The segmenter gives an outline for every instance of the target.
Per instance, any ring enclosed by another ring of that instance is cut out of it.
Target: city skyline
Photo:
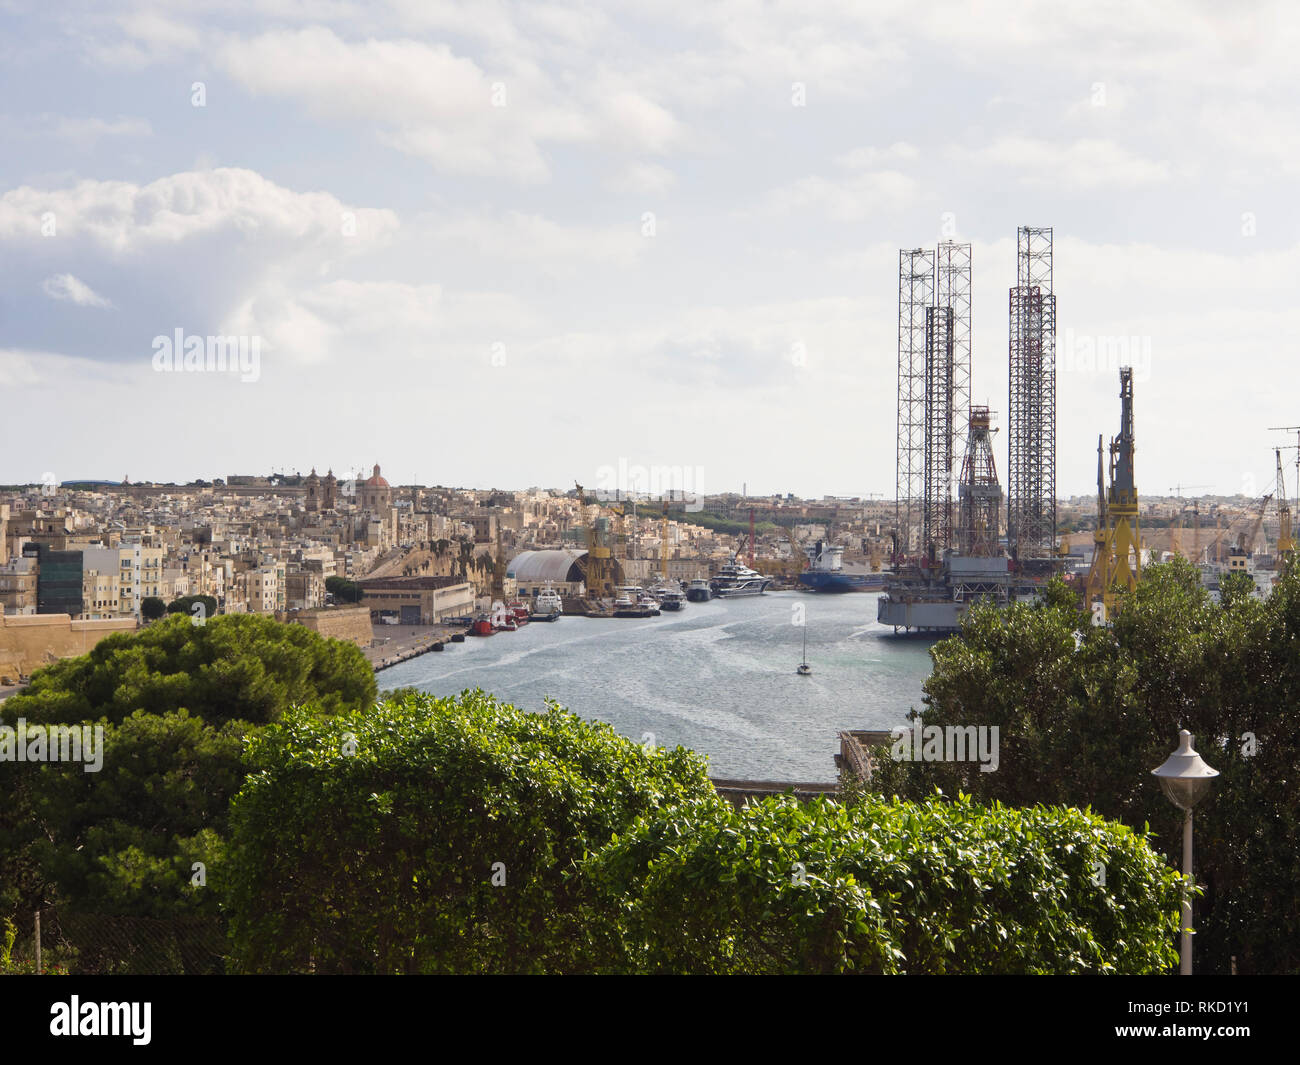
[[[1299,77],[1290,64],[1300,20],[1276,5],[1245,13],[1092,5],[1031,18],[1021,5],[907,7],[826,2],[788,10],[751,4],[626,6],[615,15],[579,5],[303,4],[272,9],[139,4],[115,13],[73,4],[74,18],[22,3],[5,4],[0,118],[11,149],[0,161],[0,382],[9,401],[0,482],[40,483],[44,477],[184,481],[283,468],[344,470],[380,462],[392,481],[484,488],[587,484],[618,463],[703,472],[702,492],[861,497],[894,489],[897,250],[952,239],[973,244],[973,398],[1006,429],[1007,288],[1014,283],[1016,225],[1054,227],[1058,305],[1058,496],[1094,491],[1097,437],[1118,431],[1118,364],[1134,364],[1138,493],[1162,497],[1177,483],[1251,496],[1271,487],[1273,447],[1295,442],[1267,427],[1300,422],[1279,384],[1289,380],[1290,280],[1300,263],[1300,233],[1286,214],[1300,150],[1283,92]],[[235,371],[180,372],[185,339],[250,340]],[[993,438],[1000,477],[1007,478],[1004,431]]]

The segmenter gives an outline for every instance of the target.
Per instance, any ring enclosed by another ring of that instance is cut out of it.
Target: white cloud
[[[378,139],[400,151],[423,158],[449,173],[493,176],[523,182],[543,180],[551,172],[543,151],[548,144],[593,143],[620,150],[653,153],[664,151],[679,133],[676,121],[666,109],[637,91],[609,79],[562,92],[539,68],[521,62],[488,69],[471,59],[454,54],[447,45],[404,40],[345,41],[328,28],[314,27],[294,32],[274,31],[245,40],[229,39],[218,52],[218,61],[230,75],[255,95],[293,99],[321,120],[367,121],[378,125]]]
[[[45,215],[53,216],[57,238],[86,237],[99,246],[126,253],[143,253],[154,246],[171,244],[204,235],[222,235],[260,241],[279,239],[307,249],[333,244],[341,251],[383,241],[397,229],[397,215],[387,210],[351,208],[327,193],[298,193],[277,185],[252,170],[222,168],[180,173],[143,185],[120,181],[83,181],[69,188],[43,190],[24,185],[0,196],[0,238],[44,240]],[[356,237],[343,236],[343,218],[348,211],[355,216]]]
[[[72,303],[78,306],[108,309],[114,307],[110,300],[97,293],[86,284],[70,273],[63,273],[46,278],[41,287],[46,295],[53,299]]]
[[[840,164],[854,170],[864,171],[874,169],[884,165],[912,162],[920,158],[920,150],[908,142],[898,141],[885,148],[870,146],[858,147],[840,156],[837,160]]]
[[[1006,134],[981,149],[957,148],[952,153],[958,160],[1005,171],[1013,179],[1026,184],[1036,184],[1076,191],[1085,191],[1108,187],[1132,187],[1167,183],[1174,175],[1169,162],[1145,158],[1110,140],[1082,139],[1067,143],[1055,143],[1047,140]]]
[[[659,196],[669,191],[678,182],[675,173],[667,167],[655,163],[633,162],[625,167],[616,177],[613,184],[617,190],[645,196]]]
[[[640,232],[640,214],[630,214],[626,225],[600,227],[560,223],[541,215],[509,210],[499,215],[480,213],[421,217],[420,222],[440,244],[457,246],[489,262],[513,263],[522,262],[539,264],[548,270],[556,270],[579,264],[595,263],[629,266],[645,253],[648,241]]]
[[[895,170],[864,172],[841,178],[827,178],[815,175],[805,177],[771,192],[764,198],[764,209],[776,213],[812,212],[840,222],[859,222],[874,218],[879,219],[915,198],[918,183],[907,175]]]

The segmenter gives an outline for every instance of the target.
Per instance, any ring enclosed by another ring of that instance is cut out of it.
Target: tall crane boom
[[[1285,480],[1280,447],[1275,450],[1276,460],[1276,494],[1279,519],[1279,530],[1277,547],[1278,569],[1284,569],[1289,566],[1293,557],[1295,544],[1292,535],[1291,514],[1285,488]]]
[[[1086,586],[1087,601],[1091,603],[1101,600],[1109,616],[1117,592],[1134,590],[1141,573],[1141,553],[1134,462],[1135,443],[1132,371],[1131,367],[1121,367],[1120,372],[1121,423],[1119,434],[1110,441],[1109,490],[1103,497],[1101,478],[1101,444],[1099,440],[1098,490],[1099,494],[1099,526],[1094,538],[1094,556]]]

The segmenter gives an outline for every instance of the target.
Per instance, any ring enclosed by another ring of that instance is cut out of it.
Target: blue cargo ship
[[[833,593],[883,591],[885,580],[884,573],[845,573],[842,568],[843,546],[829,544],[821,540],[804,549],[809,559],[809,567],[800,573],[798,578],[801,584],[811,591]]]

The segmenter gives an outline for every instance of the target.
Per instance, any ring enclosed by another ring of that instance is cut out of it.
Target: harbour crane
[[[1268,493],[1259,499],[1255,504],[1257,514],[1251,526],[1249,537],[1244,531],[1238,534],[1237,548],[1242,551],[1251,552],[1258,537],[1262,525],[1269,501],[1273,498],[1273,493]]]
[[[660,578],[666,584],[668,577],[667,562],[668,558],[669,542],[668,507],[667,495],[662,500],[661,536],[660,549]]]
[[[598,598],[612,596],[614,584],[612,552],[608,542],[608,519],[598,517],[588,518],[586,514],[587,502],[582,484],[576,484],[580,505],[580,516],[585,525],[587,554],[584,577],[589,595]]]
[[[1141,547],[1134,465],[1135,446],[1132,367],[1120,367],[1121,432],[1110,441],[1109,491],[1103,489],[1102,438],[1098,444],[1098,527],[1094,535],[1094,555],[1086,583],[1086,603],[1103,602],[1107,617],[1111,614],[1117,593],[1135,589],[1141,573]]]
[[[1175,555],[1183,556],[1182,543],[1183,522],[1186,510],[1182,502],[1184,489],[1194,490],[1214,487],[1208,484],[1186,485],[1180,484],[1168,488],[1179,501],[1174,524],[1171,528],[1170,541],[1170,550]],[[1199,537],[1197,537],[1197,545],[1194,557],[1199,557]],[[1193,503],[1194,514],[1196,514],[1196,507]]]
[[[1292,534],[1291,514],[1285,488],[1285,480],[1280,447],[1275,450],[1276,462],[1276,494],[1279,519],[1279,529],[1277,546],[1278,570],[1285,570],[1292,561],[1295,546]],[[1300,450],[1298,450],[1298,461],[1300,461]]]

